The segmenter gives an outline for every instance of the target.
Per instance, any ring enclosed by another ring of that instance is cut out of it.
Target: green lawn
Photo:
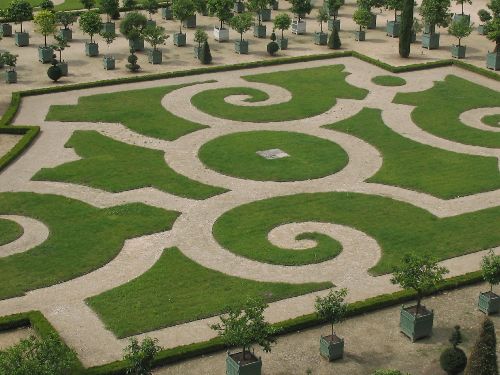
[[[128,204],[104,209],[99,209],[79,201],[55,195],[44,195],[32,193],[0,193],[0,214],[24,215],[38,220],[47,225],[50,231],[49,238],[43,243],[27,251],[0,259],[0,300],[20,295],[27,291],[56,284],[90,272],[111,261],[119,252],[127,239],[170,229],[178,215],[177,212],[164,210],[139,203]]]
[[[153,187],[179,196],[197,199],[204,199],[225,192],[225,189],[205,185],[177,173],[165,163],[164,152],[126,144],[107,137],[95,131],[75,131],[65,147],[72,147],[82,159],[63,164],[53,168],[43,168],[33,176],[33,180],[45,180],[74,183],[93,187],[112,192],[120,192],[145,187]]]
[[[323,177],[337,172],[346,166],[348,159],[347,153],[335,143],[316,137],[300,133],[277,131],[253,131],[249,132],[234,133],[217,138],[203,145],[200,150],[199,155],[200,160],[208,167],[224,174],[246,179],[265,181],[297,181]],[[291,156],[285,158],[269,160],[257,154],[256,152],[271,149],[280,149]]]
[[[24,231],[23,227],[13,221],[4,219],[0,219],[0,246],[7,244],[21,237]]]
[[[406,84],[406,80],[400,77],[388,75],[383,75],[381,76],[377,76],[373,78],[372,77],[372,82],[378,85],[383,86],[402,86]]]
[[[498,160],[493,157],[485,157],[461,154],[439,149],[410,140],[393,131],[383,123],[380,110],[374,109],[363,109],[360,113],[346,120],[326,126],[326,128],[342,131],[362,139],[376,147],[383,154],[383,164],[381,169],[367,181],[401,187],[427,193],[443,199],[449,199],[481,192],[495,190],[500,188],[500,174],[498,170]]]
[[[186,85],[170,86],[95,95],[79,98],[78,105],[57,105],[51,106],[46,118],[47,121],[84,122],[101,122],[120,123],[132,130],[143,135],[166,140],[174,140],[184,135],[207,127],[178,117],[165,110],[161,103],[162,98],[167,94]]]
[[[442,81],[435,82],[434,86],[426,91],[411,93],[398,93],[394,98],[395,103],[412,105],[417,107],[412,111],[412,119],[417,125],[426,131],[439,137],[464,144],[495,148],[500,148],[500,133],[495,133],[473,128],[462,123],[459,119],[460,114],[471,109],[486,107],[497,107],[500,102],[500,92],[495,91],[450,74]]]
[[[268,122],[300,119],[318,115],[325,112],[335,105],[337,98],[362,99],[368,94],[367,90],[352,86],[346,82],[345,77],[349,74],[344,71],[344,65],[332,65],[323,67],[260,74],[242,77],[247,81],[265,83],[282,87],[292,93],[292,98],[289,102],[261,107],[249,107],[234,105],[225,102],[224,98],[230,95],[238,95],[243,94],[251,96],[250,101],[261,101],[267,99],[267,94],[258,90],[241,87],[207,90],[192,96],[192,103],[201,110],[216,117],[249,122]]]
[[[249,297],[260,297],[269,302],[328,288],[332,286],[330,282],[301,284],[271,283],[248,280],[230,276],[201,266],[185,256],[176,248],[166,249],[156,264],[144,274],[128,283],[94,297],[87,299],[87,303],[97,312],[108,328],[120,338],[185,322],[201,319],[219,314],[227,307],[241,305]]]
[[[495,114],[493,115],[489,115],[485,116],[480,120],[486,125],[499,127],[500,125],[500,114]]]
[[[409,204],[388,198],[349,192],[345,193],[331,193],[301,194],[267,199],[240,206],[229,211],[219,218],[213,228],[214,237],[223,247],[239,255],[264,262],[283,264],[305,264],[304,258],[298,250],[276,248],[268,240],[267,235],[273,228],[287,223],[308,221],[327,222],[349,226],[359,230],[374,238],[383,250],[383,257],[371,271],[376,274],[389,273],[404,255],[412,252],[429,254],[439,259],[444,259],[500,245],[500,232],[497,227],[500,220],[500,206],[467,214],[441,219],[424,210]],[[331,245],[326,238],[313,250],[307,250],[310,259],[315,253],[328,249]]]

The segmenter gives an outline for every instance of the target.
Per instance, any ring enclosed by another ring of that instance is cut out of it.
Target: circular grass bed
[[[372,79],[372,82],[380,86],[402,86],[406,84],[406,80],[402,78],[394,76],[388,75],[383,75],[381,76],[377,76]]]
[[[333,142],[305,134],[281,131],[253,131],[230,134],[215,139],[202,146],[199,152],[199,158],[209,168],[226,175],[246,179],[262,181],[299,181],[324,177],[337,172],[345,167],[348,162],[348,155],[340,146]],[[269,150],[279,150],[289,155],[281,158],[269,159],[256,153]]]
[[[22,235],[24,231],[22,227],[17,223],[13,221],[4,219],[0,219],[0,246],[7,244],[16,240]]]
[[[493,114],[495,115],[490,115],[484,116],[481,120],[483,123],[489,126],[500,127],[500,114]]]

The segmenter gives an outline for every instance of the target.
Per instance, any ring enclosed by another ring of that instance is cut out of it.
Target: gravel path
[[[388,74],[376,67],[353,58],[343,58],[262,68],[107,87],[24,98],[15,123],[41,125],[42,133],[30,149],[0,175],[0,191],[31,191],[39,193],[53,193],[77,199],[99,207],[107,207],[127,202],[139,202],[182,212],[170,231],[128,240],[119,255],[105,266],[86,275],[67,282],[30,292],[22,297],[0,301],[0,315],[35,309],[41,310],[69,344],[76,350],[84,364],[88,366],[105,363],[120,358],[127,341],[115,338],[83,300],[123,284],[144,273],[156,262],[165,248],[177,245],[184,254],[203,266],[232,275],[255,280],[297,283],[328,280],[339,286],[350,288],[349,300],[354,301],[398,290],[389,281],[390,275],[374,277],[366,272],[380,257],[380,248],[374,239],[355,229],[328,223],[294,223],[276,228],[268,234],[272,242],[284,246],[311,246],[310,242],[294,243],[295,235],[313,230],[332,236],[343,244],[344,250],[337,258],[322,263],[302,266],[282,266],[261,263],[235,255],[220,246],[212,236],[212,227],[216,219],[232,208],[261,199],[293,194],[335,191],[350,191],[385,196],[421,207],[439,217],[447,217],[500,205],[500,190],[447,200],[400,188],[363,182],[379,170],[383,158],[374,147],[351,135],[321,128],[321,126],[351,117],[365,107],[380,108],[387,125],[404,136],[435,147],[462,153],[500,157],[500,150],[464,145],[439,138],[424,132],[411,121],[411,107],[391,103],[395,93],[426,90],[449,74],[456,74],[499,91],[500,83],[451,67],[400,74],[408,83],[400,87],[385,87],[372,84],[371,77]],[[76,184],[30,180],[40,168],[56,166],[79,158],[72,149],[64,149],[64,145],[76,129],[95,130],[121,142],[165,151],[165,161],[177,172],[198,181],[231,189],[227,193],[201,201],[182,198],[151,188],[140,189],[114,194]],[[206,168],[197,157],[199,148],[208,141],[226,134],[251,130],[282,130],[300,132],[336,142],[346,151],[349,157],[349,164],[336,174],[313,180],[281,183],[243,180],[223,175]],[[191,105],[190,97],[206,89],[236,86],[257,88],[267,93],[270,99],[263,103],[247,103],[240,94],[225,100],[238,105],[260,105],[284,102],[291,97],[283,88],[244,81],[242,75],[345,63],[349,83],[370,90],[370,94],[363,100],[338,100],[336,105],[327,112],[307,119],[269,123],[240,122],[216,118],[201,112]],[[119,124],[78,122],[64,123],[43,121],[51,104],[75,104],[80,96],[158,86],[207,81],[217,81],[182,88],[165,96],[162,101],[165,108],[178,116],[209,126],[172,142],[153,139],[133,132]],[[157,337],[165,348],[208,339],[215,335],[207,325],[218,318],[209,318],[151,332],[147,336]],[[314,297],[322,292],[292,298],[272,303],[266,312],[267,319],[274,322],[312,312]],[[444,261],[453,276],[478,269],[484,251]]]
[[[44,242],[49,237],[49,230],[44,224],[37,220],[23,216],[13,215],[0,215],[0,219],[4,219],[13,221],[19,224],[23,229],[23,234],[16,240],[10,243],[0,246],[0,258],[26,251]]]

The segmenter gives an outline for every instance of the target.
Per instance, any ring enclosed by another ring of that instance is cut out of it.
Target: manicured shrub
[[[150,21],[152,19],[152,15],[157,13],[159,8],[159,4],[158,0],[145,0],[142,5],[143,5],[145,11],[146,10],[148,12]]]
[[[253,12],[256,14],[257,21],[259,26],[261,25],[261,15],[262,11],[266,8],[268,4],[268,0],[248,0],[246,6],[247,4],[247,7],[248,11]]]
[[[48,68],[47,73],[48,77],[55,82],[57,82],[62,76],[62,72],[59,66],[57,66],[58,61],[54,58],[51,66]]]
[[[410,54],[412,33],[414,26],[414,17],[413,13],[414,9],[414,0],[403,0],[403,4],[401,18],[401,22],[399,38],[399,55],[404,58],[408,58]]]
[[[299,23],[301,20],[301,16],[305,14],[310,14],[312,7],[311,0],[290,0],[291,5],[292,3],[291,9],[290,9],[293,14],[295,14],[298,19]]]
[[[78,18],[76,14],[72,12],[62,11],[56,13],[56,22],[60,24],[65,28],[63,29],[68,29],[68,26],[76,22],[77,18]]]
[[[223,25],[225,22],[229,22],[232,17],[232,10],[234,2],[233,0],[207,0],[207,9],[210,15],[218,18],[220,23],[220,29],[223,29]]]
[[[20,32],[23,33],[23,22],[31,20],[33,17],[33,7],[28,1],[24,0],[13,0],[10,4],[7,10],[7,13],[14,23],[20,23]]]
[[[158,45],[165,44],[165,41],[168,39],[169,35],[167,35],[164,28],[159,26],[150,25],[143,29],[141,34],[145,41],[149,43],[155,52],[157,49]]]
[[[458,46],[461,46],[461,41],[464,37],[465,38],[471,34],[473,29],[467,18],[460,18],[462,19],[452,21],[448,29],[449,34],[457,38],[458,40]]]
[[[327,44],[330,49],[332,49],[336,50],[341,48],[341,42],[337,28],[334,27],[328,39],[328,44]]]
[[[464,352],[461,348],[458,348],[458,346],[462,341],[462,336],[460,330],[460,326],[454,326],[454,330],[449,340],[452,345],[452,347],[445,349],[442,353],[440,357],[440,364],[442,369],[449,375],[456,375],[460,373],[465,369],[467,362],[467,358]]]
[[[82,5],[85,9],[89,10],[95,6],[95,0],[80,0],[80,1]]]
[[[127,14],[124,18],[120,25],[120,32],[129,40],[134,40],[140,38],[143,30],[147,24],[147,18],[142,14],[136,11]]]
[[[185,20],[190,17],[194,15],[196,10],[194,4],[192,0],[174,0],[172,7],[172,11],[174,16],[180,23],[179,29],[179,33],[182,34],[182,25]]]
[[[197,28],[194,35],[194,40],[197,44],[198,42],[198,47],[201,48],[201,47],[204,42],[208,40],[208,35],[203,29],[199,28]]]
[[[118,0],[100,0],[100,5],[99,7],[101,12],[106,14],[107,18],[107,22],[110,22],[113,17],[119,10],[119,4]]]
[[[282,40],[284,38],[283,34],[284,30],[288,30],[291,24],[291,17],[286,13],[280,13],[275,17],[274,22],[274,27],[279,30],[281,30],[281,36]]]
[[[490,319],[486,318],[482,324],[480,335],[472,350],[464,375],[499,375],[496,348],[496,337],[494,325]]]
[[[155,357],[162,349],[158,344],[158,340],[147,337],[146,336],[140,344],[136,338],[131,338],[129,344],[125,349],[124,359],[128,365],[126,373],[132,375],[151,375],[152,373],[153,362]]]
[[[451,14],[449,11],[450,4],[450,0],[423,0],[420,9],[420,13],[425,23],[431,26],[448,27],[451,20]]]
[[[272,41],[267,44],[267,51],[269,55],[274,56],[277,51],[279,50],[279,46],[276,42],[276,36],[274,32],[273,31],[270,37],[271,40]]]
[[[40,10],[34,17],[34,23],[36,31],[44,36],[44,46],[47,47],[47,36],[56,33],[56,17],[53,11],[46,10]]]
[[[39,6],[41,10],[46,10],[53,11],[54,9],[54,3],[50,0],[43,0],[40,4]]]
[[[134,49],[130,49],[130,54],[127,59],[128,63],[127,65],[126,63],[126,68],[130,70],[131,72],[135,72],[139,71],[140,67],[137,63],[138,58],[137,57],[135,54],[135,53]]]
[[[206,39],[203,44],[199,58],[202,64],[210,64],[212,61],[212,57],[208,43],[208,42]]]
[[[93,43],[93,36],[99,33],[101,29],[101,21],[100,14],[95,11],[87,11],[80,16],[79,24],[81,29],[85,34],[89,34],[90,38],[90,42]]]
[[[359,31],[361,31],[369,26],[371,18],[371,14],[369,10],[368,10],[363,7],[358,7],[354,13],[353,14],[353,19],[355,23],[359,26]]]
[[[348,309],[348,304],[344,302],[347,295],[347,288],[342,289],[338,290],[331,289],[327,296],[323,297],[317,297],[315,303],[315,309],[317,314],[319,318],[324,320],[331,324],[331,335],[334,336],[334,324],[340,323],[346,318]]]
[[[252,25],[252,16],[248,13],[244,13],[236,15],[232,18],[231,19],[229,23],[231,27],[232,28],[237,31],[240,35],[240,41],[243,41],[243,33],[244,33],[249,30]]]
[[[482,258],[481,265],[481,269],[484,280],[490,284],[490,292],[494,291],[492,286],[500,284],[500,255],[496,255],[491,249],[488,254]]]

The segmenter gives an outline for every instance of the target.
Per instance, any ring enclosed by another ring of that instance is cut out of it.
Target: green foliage
[[[147,17],[137,11],[133,11],[126,14],[126,15],[120,25],[120,32],[129,40],[135,40],[141,37],[141,33],[147,24]]]
[[[149,25],[143,29],[141,34],[144,40],[151,45],[156,52],[157,46],[165,43],[169,37],[166,33],[165,29],[163,27],[154,25]]]
[[[54,2],[53,4],[52,0],[42,0],[42,1],[39,6],[41,10],[46,10],[53,11],[54,9]]]
[[[128,345],[124,350],[124,360],[128,363],[128,367],[126,373],[130,375],[152,375],[153,362],[155,357],[163,348],[158,345],[158,340],[145,337],[139,345],[137,338],[131,338]]]
[[[322,34],[322,31],[323,23],[326,22],[330,19],[329,12],[323,7],[321,7],[318,11],[318,13],[316,17],[316,19],[320,25],[320,30]]]
[[[207,9],[210,15],[218,18],[220,22],[220,28],[223,29],[223,23],[229,21],[232,17],[232,10],[234,2],[233,0],[207,0]]]
[[[328,39],[328,44],[327,42],[328,48],[332,49],[337,50],[341,48],[341,41],[339,35],[339,33],[336,27],[334,27]]]
[[[462,372],[465,368],[467,363],[467,358],[463,350],[457,347],[462,341],[462,335],[460,331],[460,326],[456,325],[452,334],[449,340],[453,347],[445,349],[442,353],[440,357],[440,364],[442,369],[449,375],[457,375]]]
[[[117,0],[99,0],[100,4],[99,8],[101,12],[106,14],[108,22],[110,22],[110,18],[114,16],[115,14],[119,9],[119,1]]]
[[[464,375],[499,375],[496,348],[496,335],[493,322],[487,317],[483,322],[479,338],[477,339],[470,355]]]
[[[267,51],[269,55],[274,56],[277,51],[279,50],[279,46],[277,42],[276,44],[276,37],[274,31],[271,35],[271,43],[270,41],[267,45]]]
[[[414,13],[414,0],[399,0],[402,4],[401,24],[399,40],[399,55],[403,58],[408,58],[410,54],[411,46],[411,41],[413,29],[415,25],[413,11]]]
[[[424,293],[434,288],[443,281],[443,276],[449,272],[445,267],[439,266],[435,260],[427,256],[408,254],[403,258],[401,266],[395,268],[391,279],[391,283],[400,285],[404,289],[413,289],[417,294],[417,303],[416,314],[418,315],[420,309],[421,299]]]
[[[56,32],[56,17],[53,11],[46,10],[42,10],[36,13],[34,17],[34,21],[36,31],[44,36],[45,46],[47,48],[47,36]]]
[[[99,33],[101,29],[102,25],[100,14],[96,11],[88,11],[81,14],[79,21],[79,25],[82,31],[90,36],[90,42],[93,43],[93,36]]]
[[[281,13],[274,17],[275,18],[273,22],[275,28],[281,30],[281,35],[283,40],[283,34],[284,30],[288,30],[291,24],[291,17],[286,13]]]
[[[193,0],[193,2],[195,6],[195,10],[200,14],[206,14],[207,10],[207,0]]]
[[[137,5],[137,0],[123,0],[122,4],[124,9],[130,10],[135,9]]]
[[[109,49],[110,44],[114,43],[113,42],[116,38],[116,34],[113,32],[108,31],[102,32],[101,30],[100,35],[104,40],[108,46]]]
[[[172,11],[175,18],[181,22],[179,32],[182,33],[182,22],[191,16],[195,14],[196,11],[195,6],[192,0],[174,0],[172,7]]]
[[[390,10],[394,10],[394,17],[395,15],[394,21],[396,21],[396,16],[398,11],[402,11],[403,9],[404,4],[404,0],[385,0],[385,2],[384,4],[386,9]],[[412,7],[414,3],[412,1]]]
[[[494,52],[500,52],[500,15],[494,17],[492,21],[488,22],[486,26],[487,38],[495,43],[495,47]]]
[[[197,28],[194,35],[194,40],[197,44],[198,42],[198,47],[201,47],[201,44],[208,40],[208,34],[201,28]]]
[[[47,73],[48,77],[55,82],[57,82],[62,76],[62,72],[60,67],[56,65],[57,63],[57,60],[53,60],[56,62],[56,64],[54,64],[48,68]]]
[[[13,0],[10,4],[7,10],[10,19],[11,19],[16,23],[20,23],[21,32],[23,32],[23,22],[31,20],[33,17],[33,8],[31,4],[26,0]]]
[[[329,13],[329,15],[333,16],[334,19],[336,19],[338,15],[338,11],[343,4],[343,1],[341,0],[325,0],[324,2],[324,6],[325,6]]]
[[[452,15],[449,11],[450,5],[450,0],[423,0],[420,9],[420,14],[425,22],[430,25],[433,25],[443,27],[447,27],[450,23]]]
[[[252,17],[250,13],[240,13],[242,14],[238,14],[231,18],[229,22],[230,27],[237,31],[240,35],[240,40],[243,40],[243,34],[251,28],[253,22]]]
[[[212,56],[211,54],[209,45],[207,40],[206,39],[203,43],[203,45],[202,49],[200,53],[199,60],[200,60],[202,64],[210,64],[212,61]]]
[[[317,296],[315,302],[315,308],[316,312],[320,318],[330,323],[331,327],[331,331],[332,337],[334,334],[334,324],[338,324],[344,320],[347,314],[348,306],[345,302],[345,298],[348,292],[346,288],[338,290],[331,289],[326,297],[321,297]]]
[[[355,23],[359,25],[360,31],[361,31],[369,26],[371,19],[371,15],[370,11],[362,7],[358,7],[354,13],[353,14],[353,19]]]
[[[270,352],[272,344],[277,341],[274,337],[277,333],[277,329],[265,321],[263,313],[265,309],[269,306],[261,300],[248,298],[242,309],[236,308],[232,308],[228,310],[227,314],[220,317],[221,323],[211,325],[212,329],[218,332],[224,343],[229,347],[237,346],[242,348],[244,360],[246,357],[246,353],[251,347],[251,343],[257,343],[266,352]]]
[[[492,15],[486,10],[484,9],[480,9],[477,13],[481,22],[484,23],[485,23],[491,20],[492,19]]]
[[[132,49],[130,49],[130,54],[127,59],[128,63],[126,66],[127,69],[132,72],[138,72],[140,69],[140,65],[136,63],[138,59],[136,55],[135,56],[135,51],[132,47]]]
[[[75,353],[69,350],[56,335],[52,334],[42,338],[31,336],[26,339],[22,339],[19,343],[0,352],[0,373],[12,375],[67,375],[75,368],[77,361]]]
[[[473,29],[473,24],[470,24],[468,19],[464,17],[463,17],[457,21],[453,20],[450,25],[448,29],[449,34],[456,37],[458,40],[458,46],[462,45],[461,44],[461,39],[466,37],[470,35],[472,33]]]
[[[488,254],[482,258],[481,265],[481,269],[484,280],[490,284],[490,291],[494,287],[492,286],[500,284],[500,255],[496,255],[491,249]]]
[[[64,29],[68,29],[68,26],[72,24],[76,21],[78,17],[76,13],[64,11],[60,11],[56,13],[56,20],[59,24],[63,25]]]
[[[66,39],[58,35],[54,35],[54,39],[56,40],[56,43],[50,46],[55,51],[59,52],[59,62],[62,62],[62,51],[64,51],[69,45]]]
[[[372,82],[378,85],[383,86],[402,86],[406,84],[406,80],[400,77],[391,75],[382,75],[380,76],[376,76],[372,78]]]
[[[3,64],[13,68],[15,67],[17,63],[17,59],[18,55],[15,55],[7,51],[3,51],[5,52],[0,52],[0,60]]]
[[[290,9],[292,13],[296,15],[299,21],[301,21],[301,15],[306,14],[310,14],[311,10],[312,12],[312,7],[311,0],[290,0],[291,5],[292,3],[291,9]]]
[[[493,15],[493,17],[500,17],[500,0],[490,0],[490,3],[486,5],[491,11]]]
[[[0,246],[7,244],[21,237],[24,232],[23,228],[17,223],[13,221],[5,219],[0,219]]]
[[[152,15],[157,13],[159,8],[159,4],[158,0],[144,0],[142,3],[142,5],[147,12],[148,12],[150,19],[152,18]]]
[[[89,10],[95,6],[95,0],[80,0],[80,1],[82,5],[85,9]]]

